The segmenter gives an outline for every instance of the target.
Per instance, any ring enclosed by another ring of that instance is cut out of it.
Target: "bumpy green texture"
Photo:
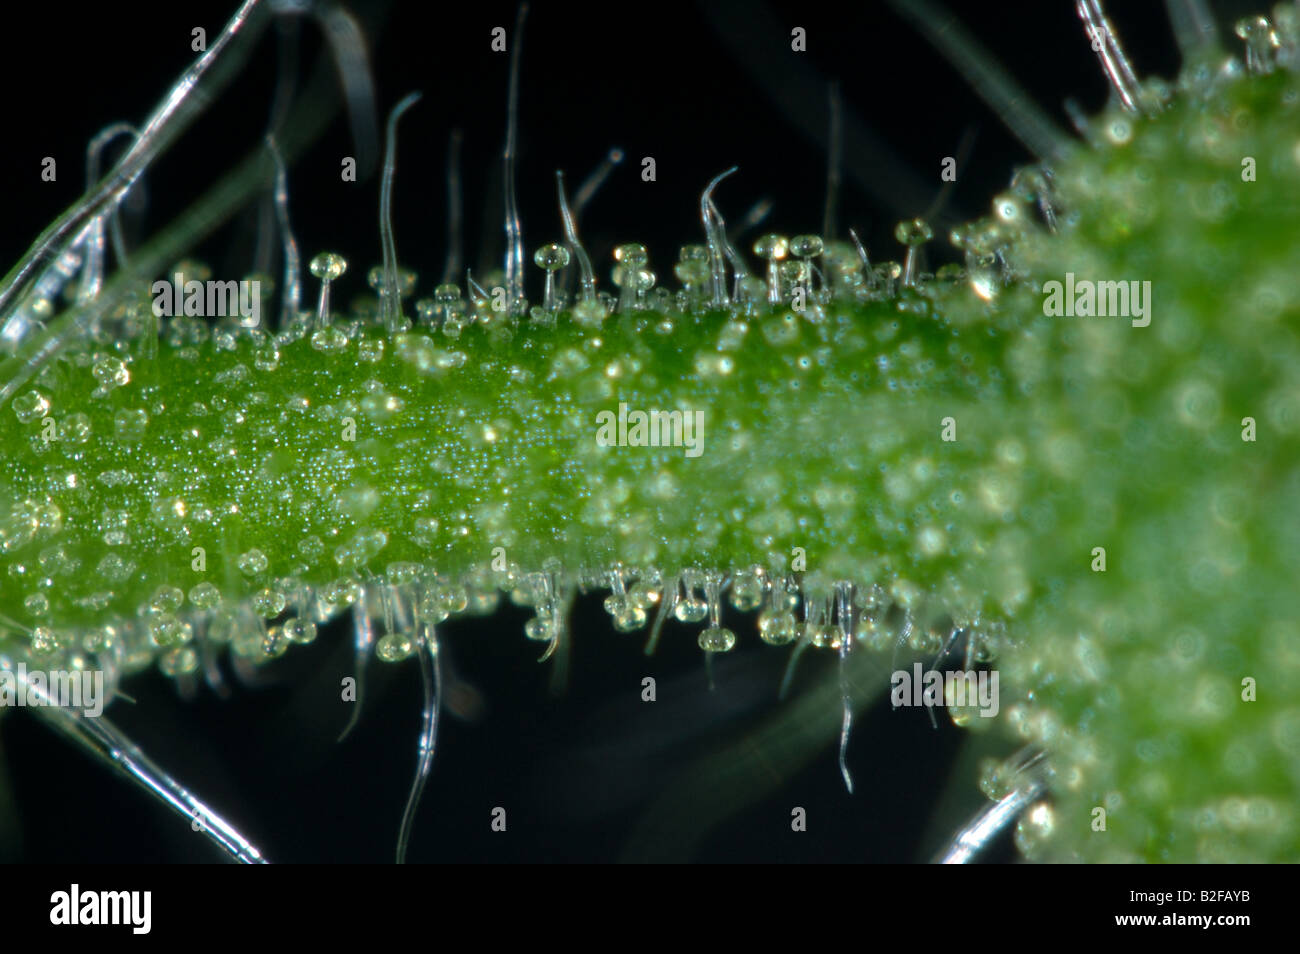
[[[1290,234],[1300,214],[1296,78],[1277,73],[1180,96],[1156,118],[1102,117],[1098,142],[1054,167],[1051,197],[1061,228],[1051,235],[1017,196],[1001,197],[996,219],[980,224],[969,276],[811,309],[665,316],[649,309],[609,316],[598,329],[568,320],[386,335],[371,325],[321,351],[308,336],[279,346],[229,329],[213,338],[198,321],[174,321],[158,346],[143,338],[62,356],[0,415],[0,608],[9,650],[59,650],[114,618],[164,620],[223,601],[274,619],[297,582],[317,587],[372,575],[402,583],[418,564],[454,578],[486,568],[497,546],[524,571],[656,566],[671,581],[683,567],[783,566],[803,547],[810,579],[880,585],[902,606],[977,627],[1004,625],[1001,720],[1008,734],[1046,749],[1052,802],[1022,820],[1018,841],[1030,858],[1102,860],[1295,860],[1300,857],[1300,633],[1291,578],[1300,562],[1300,288]],[[1077,280],[1151,282],[1151,325],[1137,328],[1127,317],[1047,317],[1042,282]],[[703,412],[702,449],[599,446],[597,413],[627,409]],[[997,247],[1017,275],[1010,285],[982,268]],[[184,642],[168,627],[154,625],[160,648]],[[1243,181],[1243,157],[1253,157],[1257,181]],[[1095,808],[1106,808],[1106,830],[1094,830]],[[1244,679],[1255,680],[1256,701],[1243,700]]]
[[[1017,257],[1034,278],[1150,279],[1153,303],[1150,327],[1138,328],[1119,318],[1038,318],[1054,329],[1025,346],[1029,364],[1047,369],[1050,399],[1031,396],[1045,431],[1027,442],[1027,468],[1050,472],[1055,433],[1076,444],[1082,456],[1055,472],[1058,498],[1070,501],[1070,525],[1033,529],[1016,559],[1032,564],[1036,599],[1022,619],[1026,648],[1005,661],[1007,678],[1034,689],[1033,703],[1008,714],[1022,736],[1039,740],[1053,755],[1056,808],[1052,824],[1022,826],[1022,845],[1048,858],[1074,854],[1090,860],[1300,860],[1300,644],[1294,578],[1300,563],[1300,288],[1293,233],[1300,216],[1300,94],[1294,74],[1274,74],[1181,99],[1150,123],[1112,115],[1097,122],[1109,141],[1059,167],[1056,187],[1072,221],[1055,240],[1023,242]],[[1090,572],[1089,551],[1106,546],[1107,572]],[[1107,808],[1107,831],[1092,832],[1090,811]],[[1246,678],[1255,681],[1256,701],[1244,701]]]
[[[833,307],[817,322],[787,311],[744,320],[716,314],[668,319],[654,313],[610,317],[597,333],[563,321],[558,327],[522,328],[508,341],[471,327],[454,339],[417,330],[391,339],[373,327],[335,352],[321,352],[305,337],[276,349],[241,336],[189,345],[187,332],[207,337],[199,321],[180,322],[153,358],[124,364],[130,379],[96,398],[99,381],[120,359],[72,355],[18,402],[50,408],[24,422],[8,413],[5,438],[14,449],[3,470],[8,499],[19,501],[9,526],[27,529],[27,514],[44,506],[62,514],[11,550],[10,578],[31,579],[30,587],[6,586],[2,613],[41,623],[23,604],[31,593],[47,596],[49,620],[93,623],[106,612],[132,615],[162,584],[188,589],[206,579],[236,602],[278,577],[293,576],[318,587],[363,566],[380,573],[391,563],[418,562],[453,576],[489,562],[495,547],[526,569],[557,557],[566,567],[749,565],[802,547],[822,572],[923,592],[939,590],[981,558],[1006,511],[996,492],[980,484],[982,441],[941,441],[942,417],[974,418],[979,405],[1007,408],[1003,335],[980,335],[964,345],[921,297],[908,294],[904,303]],[[632,409],[703,412],[699,447],[599,446],[597,414]],[[208,571],[192,571],[193,547],[204,547]],[[252,550],[266,557],[244,573],[239,558]],[[985,600],[971,595],[964,615],[973,616]],[[45,418],[57,422],[57,440],[46,440]],[[958,473],[977,476],[969,489]]]

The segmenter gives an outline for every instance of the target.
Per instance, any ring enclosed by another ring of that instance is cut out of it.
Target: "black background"
[[[979,215],[1027,154],[934,49],[879,3],[583,4],[536,2],[524,38],[518,184],[527,252],[561,236],[552,175],[563,167],[573,191],[611,146],[629,156],[583,216],[583,237],[606,283],[612,245],[641,240],[664,276],[682,243],[701,241],[698,194],[712,175],[739,164],[715,198],[733,223],[762,197],[775,203],[764,227],[788,234],[820,230],[826,177],[826,83],[841,83],[846,120],[863,124],[887,147],[845,153],[839,229],[856,226],[876,258],[899,257],[893,224],[923,211],[938,193],[940,162],[969,134],[974,144],[942,215],[954,222]],[[586,597],[574,614],[575,652],[569,690],[554,698],[517,609],[447,627],[444,646],[485,707],[479,720],[445,719],[435,768],[416,825],[410,860],[613,860],[624,856],[638,821],[660,794],[782,711],[775,698],[786,654],[759,645],[750,619],[733,619],[743,647],[718,665],[716,691],[708,692],[693,631],[670,624],[655,658],[640,654],[643,637],[616,634],[595,598]],[[415,667],[374,665],[361,728],[342,745],[332,741],[347,717],[336,687],[350,671],[349,629],[337,624],[268,672],[268,685],[184,700],[158,675],[137,678],[111,716],[164,765],[235,821],[275,861],[389,861],[415,757],[420,688]],[[0,60],[6,93],[0,261],[14,262],[43,225],[78,196],[85,142],[112,120],[141,121],[190,59],[190,29],[202,25],[214,39],[234,3],[27,5],[7,11]],[[489,50],[492,27],[514,28],[512,3],[353,4],[370,42],[380,117],[411,89],[425,97],[402,121],[394,212],[398,258],[421,274],[420,294],[438,280],[445,252],[445,156],[449,129],[462,128],[467,263],[479,270],[502,249],[499,190],[509,56]],[[658,838],[655,858],[723,861],[915,861],[928,857],[943,826],[927,827],[950,783],[962,812],[981,805],[969,766],[957,770],[964,733],[883,703],[862,714],[850,753],[859,792],[844,793],[830,737],[802,770],[772,764],[772,791],[692,846]],[[50,861],[209,861],[221,857],[184,824],[19,713],[0,726],[9,799],[0,844],[7,859]],[[1106,103],[1106,85],[1069,1],[953,3],[962,21],[1064,127],[1067,95],[1091,112]],[[148,204],[136,227],[148,235],[259,141],[275,81],[276,42],[270,31],[239,78],[145,181]],[[339,158],[357,153],[342,115],[290,172],[291,217],[305,258],[321,250],[342,251],[353,263],[342,293],[362,291],[364,270],[378,261],[378,177],[342,184]],[[1141,74],[1174,75],[1178,57],[1160,2],[1126,0],[1109,11]],[[240,274],[252,264],[256,216],[242,214],[198,251],[224,274]],[[301,73],[322,53],[319,32],[303,24]],[[884,171],[891,162],[917,182],[921,204]],[[830,673],[825,660],[807,659],[797,688]],[[489,810],[500,804],[510,811],[507,834],[489,832]],[[639,702],[640,679],[657,678],[661,700],[652,707]],[[790,808],[808,809],[809,832],[790,832]],[[58,182],[38,180],[43,156],[58,158]],[[807,53],[790,52],[790,29],[807,29]],[[656,158],[657,182],[640,181],[642,156]],[[945,242],[935,242],[931,264],[953,258]],[[1233,4],[1215,5],[1227,24]],[[1013,857],[1006,843],[991,858]]]

